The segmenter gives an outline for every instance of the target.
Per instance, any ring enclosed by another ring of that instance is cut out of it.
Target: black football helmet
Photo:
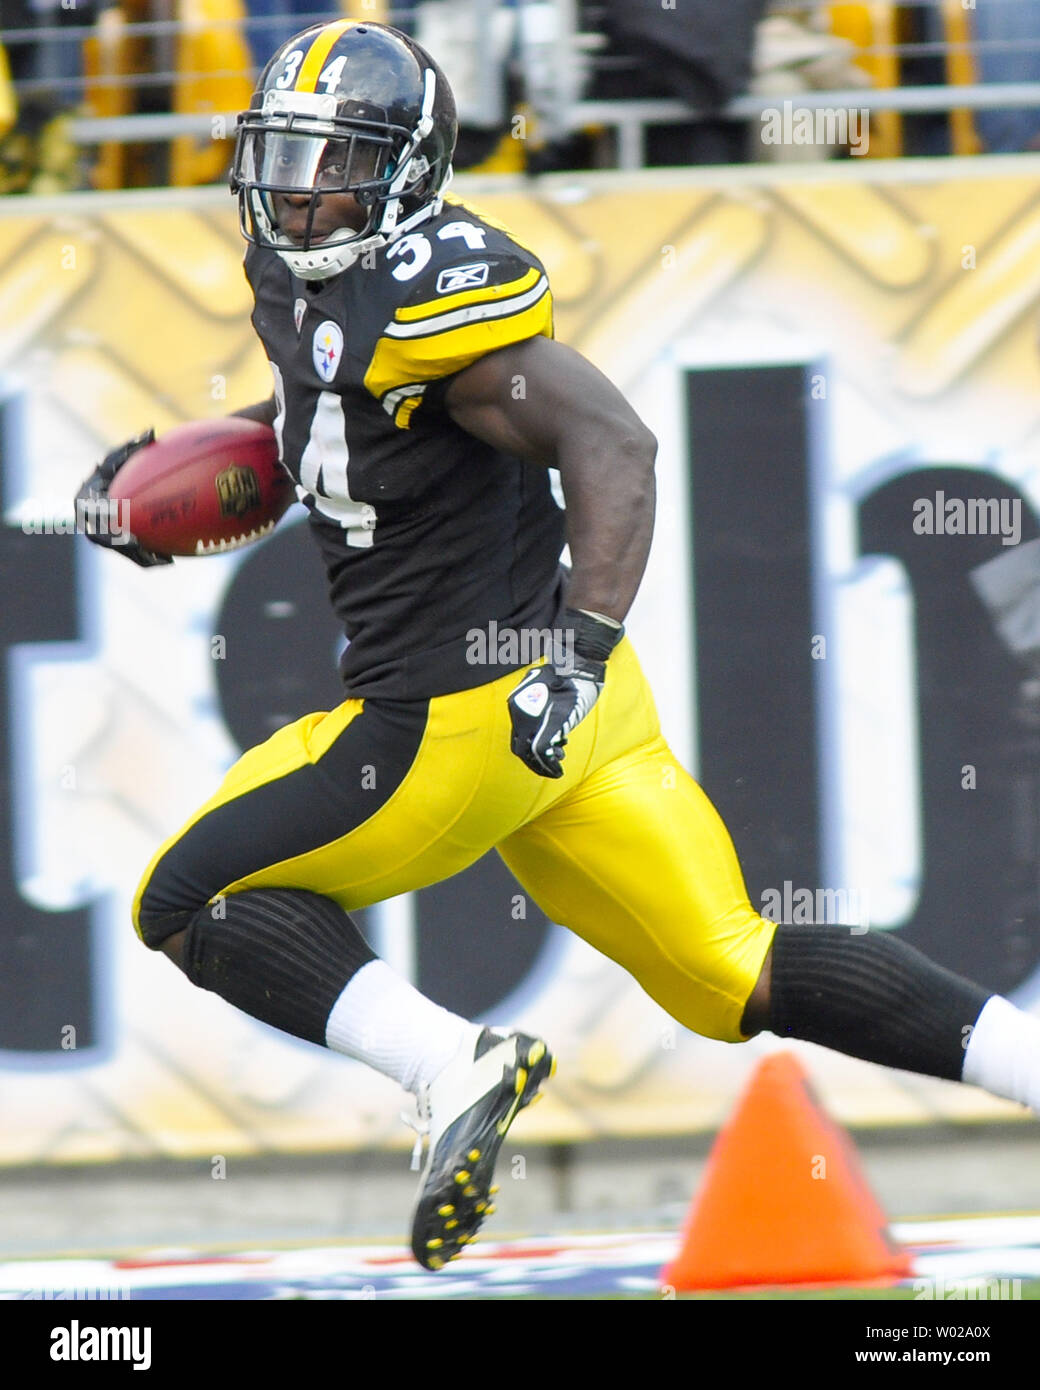
[[[238,194],[242,232],[248,241],[274,249],[299,278],[323,280],[346,269],[366,251],[414,227],[437,212],[450,177],[457,130],[455,102],[444,74],[422,47],[395,29],[375,23],[341,20],[309,27],[278,49],[262,73],[249,110],[239,115],[230,187]],[[317,234],[312,230],[322,194],[352,194],[360,211],[350,225]],[[293,216],[287,210],[286,198],[293,198]],[[293,229],[278,225],[280,215]]]

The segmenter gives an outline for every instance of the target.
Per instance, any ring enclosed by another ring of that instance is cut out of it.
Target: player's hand
[[[563,620],[565,638],[570,638],[567,659],[539,667],[527,672],[508,700],[512,728],[511,751],[538,775],[550,778],[563,777],[562,761],[568,734],[588,715],[603,689],[606,673],[606,657],[623,634],[624,628],[605,623],[587,613],[566,609]]]
[[[173,559],[142,547],[120,523],[116,506],[109,501],[108,488],[118,472],[134,452],[155,441],[154,430],[150,429],[110,451],[82,486],[76,497],[76,520],[82,520],[84,532],[90,541],[103,547],[113,549],[142,567],[170,564]]]

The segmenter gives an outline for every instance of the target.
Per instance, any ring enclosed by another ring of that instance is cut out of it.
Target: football
[[[179,425],[131,455],[108,487],[108,497],[119,501],[130,532],[143,546],[166,556],[200,556],[226,552],[250,543],[271,532],[294,498],[293,483],[280,465],[276,435],[270,426],[242,418],[228,417]]]

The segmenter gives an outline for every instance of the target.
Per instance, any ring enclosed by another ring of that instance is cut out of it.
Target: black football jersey
[[[327,281],[306,283],[295,278],[276,253],[250,245],[244,263],[256,302],[252,320],[272,366],[278,412],[275,424],[283,462],[293,478],[326,567],[331,600],[350,641],[340,664],[348,695],[416,699],[472,688],[531,660],[501,635],[550,628],[562,603],[563,514],[553,495],[549,470],[503,455],[457,427],[442,406],[450,377],[489,352],[537,335],[552,336],[552,296],[540,262],[503,230],[453,201],[441,213]]]

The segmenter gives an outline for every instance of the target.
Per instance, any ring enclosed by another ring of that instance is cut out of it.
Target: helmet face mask
[[[346,131],[340,126],[331,135],[326,127],[320,134],[311,123],[289,123],[280,128],[245,121],[240,128],[235,170],[244,218],[243,231],[247,238],[282,250],[301,246],[298,238],[281,231],[277,199],[310,200],[308,222],[302,249],[310,249],[311,223],[323,197],[351,195],[366,215],[363,228],[347,227],[321,238],[326,245],[361,240],[372,234],[393,179],[385,172],[393,167],[393,144],[385,135]]]
[[[278,50],[264,71],[250,110],[240,115],[231,186],[239,195],[241,231],[247,240],[275,250],[301,279],[324,279],[347,268],[369,247],[379,245],[434,214],[450,175],[456,128],[454,100],[442,73],[421,47],[386,26],[340,22],[305,31]],[[328,227],[329,207],[348,225]],[[321,54],[315,62],[307,62],[312,49]]]

